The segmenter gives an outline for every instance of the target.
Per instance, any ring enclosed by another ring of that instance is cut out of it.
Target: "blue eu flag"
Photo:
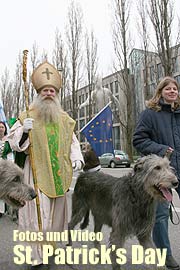
[[[104,153],[113,153],[114,151],[113,147],[112,134],[112,113],[111,109],[108,104],[91,120],[86,124],[84,128],[81,129],[81,131],[85,136],[92,147],[96,153],[97,157],[103,154]]]

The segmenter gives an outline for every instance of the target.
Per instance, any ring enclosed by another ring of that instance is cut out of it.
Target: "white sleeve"
[[[84,165],[84,160],[82,155],[80,146],[79,142],[76,137],[77,136],[73,133],[71,148],[70,158],[72,163],[77,160],[80,160]]]
[[[27,139],[21,146],[20,148],[19,143],[22,137],[23,133],[23,127],[20,122],[19,119],[13,126],[10,131],[10,133],[7,137],[9,143],[12,150],[15,151],[19,152],[23,152],[27,150],[29,146],[29,138],[27,138]]]

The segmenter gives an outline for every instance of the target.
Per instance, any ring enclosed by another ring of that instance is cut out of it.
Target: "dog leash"
[[[176,225],[180,224],[180,218],[178,214],[172,201],[171,202],[169,210],[170,219],[173,224]],[[173,209],[177,218],[177,222],[174,222],[173,217]]]
[[[169,214],[171,222],[175,225],[176,225],[180,224],[180,218],[178,214],[172,201],[171,201],[169,210]],[[171,153],[172,155],[172,151],[168,151],[168,149],[165,154],[165,158],[166,156],[170,161]],[[177,218],[177,222],[174,222],[173,217],[173,209]]]

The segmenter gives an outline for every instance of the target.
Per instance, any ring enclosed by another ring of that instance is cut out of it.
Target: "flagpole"
[[[79,131],[79,133],[83,131],[87,126],[88,125],[100,114],[101,114],[102,111],[112,103],[112,101],[110,101],[107,105],[100,110],[89,122]]]

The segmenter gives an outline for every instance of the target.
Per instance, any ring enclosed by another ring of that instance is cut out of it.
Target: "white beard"
[[[58,96],[52,97],[48,97],[48,98],[44,96],[38,95],[34,101],[32,105],[32,108],[36,109],[38,113],[38,116],[43,122],[48,123],[57,123],[59,119],[60,115],[62,111],[60,103]]]

